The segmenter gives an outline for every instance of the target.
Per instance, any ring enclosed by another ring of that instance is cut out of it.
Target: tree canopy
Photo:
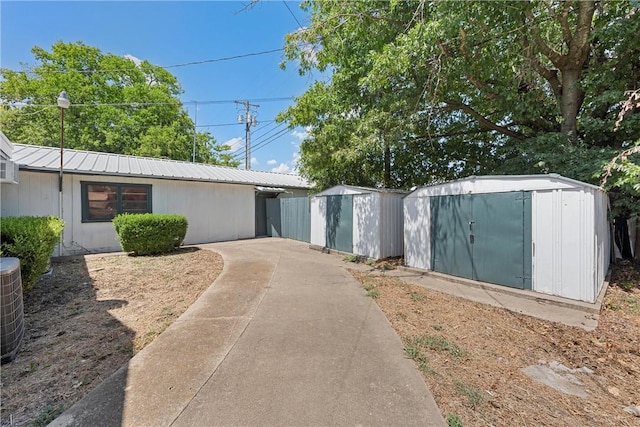
[[[470,175],[496,174],[556,173],[598,185],[610,159],[640,142],[640,114],[632,110],[616,129],[615,122],[629,91],[640,88],[640,9],[634,2],[604,1],[566,1],[546,0],[513,2],[483,1],[467,2],[366,0],[355,2],[313,0],[302,3],[311,16],[311,25],[288,36],[286,48],[288,59],[297,61],[301,74],[317,69],[330,72],[329,80],[316,83],[279,117],[294,126],[307,126],[309,136],[301,145],[300,172],[322,188],[340,183],[397,188],[408,188]],[[628,210],[639,205],[627,197],[623,204]],[[637,152],[627,159],[637,163]]]
[[[221,145],[208,133],[196,132],[192,122],[178,97],[183,91],[176,78],[169,71],[148,62],[101,52],[98,48],[78,43],[56,42],[49,51],[37,46],[31,50],[38,64],[31,69],[17,70],[0,69],[0,123],[2,130],[11,141],[38,145],[59,146],[60,116],[56,103],[59,93],[65,90],[72,104],[64,113],[65,147],[103,152],[166,158],[178,160],[192,160],[195,145],[195,161],[199,162],[238,166],[227,146]]]

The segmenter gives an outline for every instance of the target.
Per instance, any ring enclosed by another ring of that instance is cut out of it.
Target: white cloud
[[[272,166],[277,164],[278,162],[274,159],[272,159],[267,161],[267,165],[268,165]]]
[[[225,144],[222,145],[227,145],[229,146],[231,151],[234,151],[240,148],[244,145],[244,139],[239,137],[237,137],[229,140],[223,143]]]
[[[124,58],[128,59],[135,63],[138,66],[140,66],[142,61],[143,60],[141,60],[133,55],[129,54],[125,54],[127,55],[124,55]]]
[[[308,133],[306,130],[301,132],[296,130],[295,129],[292,133],[292,135],[301,141],[308,137]]]
[[[291,167],[284,163],[281,163],[279,166],[271,169],[272,172],[290,174],[292,171]]]
[[[251,161],[250,162],[252,166],[258,165],[259,163],[259,162],[256,157],[251,157]]]

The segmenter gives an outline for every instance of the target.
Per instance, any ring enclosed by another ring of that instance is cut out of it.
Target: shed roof
[[[327,189],[314,195],[314,196],[319,197],[333,195],[354,195],[376,193],[390,193],[397,194],[401,196],[407,194],[408,191],[392,189],[380,188],[373,188],[356,186],[346,185],[338,185]]]
[[[479,193],[488,193],[518,191],[529,191],[563,189],[587,189],[599,191],[605,191],[597,186],[579,181],[556,174],[551,174],[525,175],[500,175],[472,176],[465,178],[419,188],[415,190],[406,196],[407,198]]]
[[[195,181],[246,184],[273,187],[302,188],[306,189],[310,187],[309,183],[304,179],[296,175],[248,170],[244,170],[227,167],[171,160],[77,150],[64,149],[64,171],[68,173],[92,175],[105,175]],[[13,161],[18,164],[22,170],[53,171],[58,171],[60,166],[60,148],[19,144],[13,144]]]
[[[406,196],[408,198],[438,196],[461,194],[484,193],[497,193],[513,191],[535,191],[565,189],[588,189],[594,191],[605,191],[600,187],[553,173],[549,174],[531,175],[496,175],[474,176],[432,185],[416,189]]]

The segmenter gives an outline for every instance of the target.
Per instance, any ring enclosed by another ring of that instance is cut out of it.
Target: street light
[[[63,161],[64,139],[64,110],[70,107],[70,101],[65,91],[62,91],[56,100],[60,110],[61,125],[60,126],[60,159],[59,182],[59,215],[61,222],[63,219]],[[62,251],[63,235],[61,232],[61,235],[58,252],[58,256],[62,256]]]
[[[67,92],[62,91],[59,95],[57,99],[57,103],[60,109],[61,126],[60,127],[60,160],[59,183],[59,192],[62,196],[63,172],[63,160],[64,138],[64,110],[70,106],[70,101],[66,93]],[[60,205],[60,211],[62,217],[62,205]]]

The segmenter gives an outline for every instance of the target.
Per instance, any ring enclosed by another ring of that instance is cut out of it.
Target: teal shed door
[[[326,244],[327,248],[341,251],[351,253],[353,252],[353,195],[334,195],[332,196],[327,196],[326,225]]]
[[[440,196],[431,198],[431,260],[432,270],[460,277],[473,279],[472,256],[472,247],[469,243],[469,222],[472,218],[471,195],[456,195],[454,196]]]
[[[457,276],[523,289],[531,289],[531,192],[515,192],[434,197],[431,202],[432,270]]]

